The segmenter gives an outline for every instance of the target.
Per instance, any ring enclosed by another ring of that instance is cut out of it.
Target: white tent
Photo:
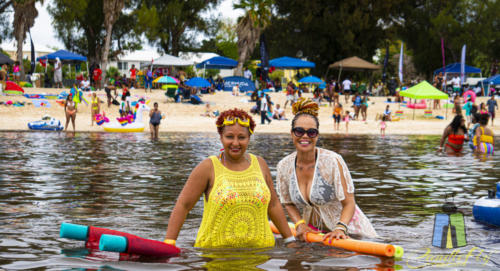
[[[166,54],[156,59],[154,59],[152,64],[154,67],[163,66],[189,66],[194,64],[192,61],[188,60],[181,59],[181,58]],[[143,65],[151,65],[151,63],[143,63]]]

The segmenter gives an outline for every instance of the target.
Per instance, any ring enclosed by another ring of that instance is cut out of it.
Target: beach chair
[[[428,118],[432,118],[432,110],[425,110],[424,113],[424,117]]]
[[[167,88],[167,92],[166,90],[165,94],[167,97],[167,101],[169,97],[170,98],[174,100],[175,102],[175,99],[177,88]]]

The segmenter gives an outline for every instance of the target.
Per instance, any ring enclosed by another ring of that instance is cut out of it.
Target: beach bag
[[[465,224],[464,217],[463,213],[460,212],[454,204],[453,202],[446,201],[442,208],[443,213],[438,213],[435,215],[433,232],[432,245],[436,247],[445,248],[451,249],[452,248],[462,247],[467,245]]]

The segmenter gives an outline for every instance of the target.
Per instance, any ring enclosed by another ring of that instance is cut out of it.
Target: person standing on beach
[[[333,111],[334,125],[334,130],[339,131],[340,129],[340,123],[342,115],[342,106],[339,102],[335,102],[335,106]]]
[[[361,115],[364,122],[366,122],[367,118],[367,114],[368,102],[368,96],[365,95],[362,99],[361,108]]]
[[[100,89],[101,88],[102,74],[102,70],[101,70],[99,65],[96,65],[93,71],[94,87],[96,91]]]
[[[54,77],[55,87],[58,88],[63,88],[62,79],[62,64],[59,58],[60,57],[56,57],[56,62],[54,68]]]
[[[236,84],[232,89],[232,95],[235,96],[239,96],[240,88],[239,89],[239,84]]]
[[[361,98],[359,94],[355,94],[355,97],[353,98],[354,112],[354,119],[357,120],[359,116],[360,111],[362,102]]]
[[[7,64],[3,64],[0,70],[0,92],[4,90],[5,90],[6,83],[7,79],[7,71],[8,69]]]
[[[148,68],[145,74],[145,91],[147,94],[147,90],[149,87],[151,94],[152,92],[152,88],[153,74],[150,68]]]
[[[345,100],[345,103],[348,104],[349,99],[351,91],[351,87],[352,83],[349,79],[350,78],[346,78],[342,83]]]
[[[496,100],[495,99],[494,95],[492,95],[490,99],[487,101],[488,113],[491,119],[491,126],[493,126],[493,124],[495,116],[495,107],[498,111],[498,105]]]
[[[456,95],[454,99],[454,108],[453,110],[456,115],[462,115],[462,109],[461,105],[460,96]]]
[[[91,108],[91,125],[92,127],[96,119],[96,114],[97,116],[100,112],[100,100],[97,96],[95,92],[92,93]]]
[[[158,103],[156,102],[155,101],[153,110],[151,110],[149,114],[150,118],[150,125],[151,137],[154,139],[158,139],[159,129],[159,127],[162,117],[163,119],[161,111],[158,108]]]
[[[20,65],[18,61],[15,61],[15,63],[13,67],[13,71],[14,81],[19,82],[20,78]]]
[[[270,120],[267,114],[267,113],[269,109],[268,99],[264,93],[262,93],[260,99],[260,106],[261,122],[262,125],[266,123],[264,122],[267,120],[269,125],[271,122],[271,118]]]
[[[129,69],[130,75],[130,79],[129,86],[127,86],[131,89],[136,88],[136,80],[137,72],[138,70],[136,69],[134,64],[132,64],[132,66],[130,70]]]
[[[76,109],[76,104],[74,100],[73,101],[73,96],[71,93],[67,96],[64,107],[66,119],[65,130],[66,131],[70,120],[71,120],[73,127],[73,132],[75,132],[75,122],[77,110]]]
[[[380,130],[382,137],[385,136],[385,130],[387,125],[386,122],[386,116],[382,116],[382,119],[380,123]]]
[[[289,101],[292,106],[294,102],[294,91],[293,84],[294,83],[290,82],[287,84],[286,93],[286,100],[284,105],[284,109],[286,109],[286,105],[287,105]]]

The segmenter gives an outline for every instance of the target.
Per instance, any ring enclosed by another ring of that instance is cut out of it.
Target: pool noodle
[[[402,255],[396,255],[396,249],[394,245],[380,243],[363,241],[351,239],[333,239],[330,244],[327,240],[323,241],[323,234],[313,233],[308,233],[306,237],[306,241],[311,242],[320,242],[325,245],[345,249],[350,251],[357,252],[374,255],[389,257],[394,257],[401,258],[403,253],[403,249],[399,246],[398,254]],[[279,234],[280,232],[272,222],[270,222],[271,229],[274,233]],[[289,225],[293,235],[296,236],[296,231],[293,225]]]
[[[99,244],[102,235],[107,234],[105,235],[121,236],[126,238],[128,243],[128,247],[127,253],[132,253],[140,255],[159,256],[152,251],[161,248],[162,256],[166,256],[167,247],[170,252],[169,256],[173,256],[180,253],[180,249],[175,246],[166,244],[162,242],[143,238],[135,235],[114,230],[90,226],[86,226],[68,223],[61,223],[60,237],[78,240],[85,241],[85,246],[90,249],[100,249]]]
[[[99,245],[99,249],[103,251],[110,251],[140,255],[158,257],[167,257],[174,256],[180,253],[180,249],[172,245],[166,244],[160,241],[152,240],[139,237],[134,238],[130,238],[123,236],[117,236],[113,235],[103,234],[101,237]]]

